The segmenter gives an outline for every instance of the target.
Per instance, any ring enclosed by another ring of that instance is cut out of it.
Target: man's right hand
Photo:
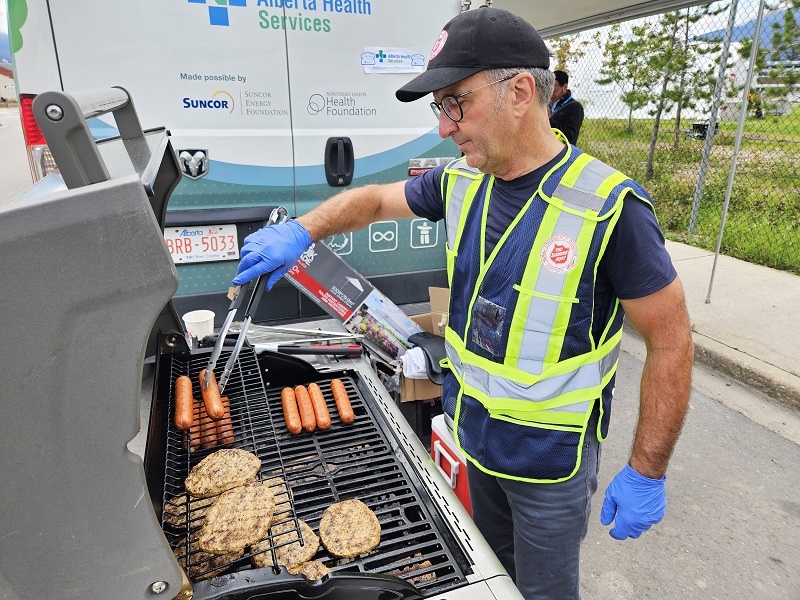
[[[307,230],[297,220],[290,220],[285,223],[265,227],[246,237],[241,252],[241,258],[236,276],[233,280],[234,285],[242,285],[262,275],[270,273],[265,289],[269,290],[296,262],[305,250],[312,245],[312,240]]]

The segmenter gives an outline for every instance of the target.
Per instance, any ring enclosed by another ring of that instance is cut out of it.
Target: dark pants
[[[580,600],[580,581],[579,576],[580,546],[588,531],[588,521],[591,510],[591,498],[597,489],[597,476],[600,459],[600,444],[596,439],[594,422],[585,435],[581,465],[577,473],[569,480],[553,484],[526,483],[487,475],[469,462],[468,476],[473,519],[526,600]]]

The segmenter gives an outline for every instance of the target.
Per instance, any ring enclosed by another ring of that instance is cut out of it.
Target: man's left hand
[[[655,524],[661,521],[666,509],[665,476],[657,480],[643,476],[627,465],[616,475],[607,489],[600,516],[601,523],[606,526],[615,523],[609,534],[616,539],[637,538]]]

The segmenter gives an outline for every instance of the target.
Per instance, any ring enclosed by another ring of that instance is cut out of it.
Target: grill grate
[[[261,480],[273,480],[277,512],[286,510],[283,520],[302,519],[318,534],[322,513],[331,504],[347,499],[359,499],[374,511],[381,525],[381,541],[378,547],[366,555],[350,559],[339,559],[329,555],[322,544],[314,559],[323,562],[333,571],[390,574],[406,579],[426,596],[467,583],[463,556],[456,557],[440,531],[445,525],[437,522],[432,509],[422,501],[408,474],[409,466],[398,457],[398,453],[377,423],[354,378],[346,373],[338,375],[345,385],[356,417],[353,425],[345,426],[340,423],[330,389],[331,374],[320,376],[316,381],[323,391],[332,419],[332,426],[329,430],[291,435],[285,427],[279,388],[264,390],[256,354],[247,347],[242,353],[225,391],[230,400],[236,447],[254,452],[262,461]],[[202,517],[189,519],[186,514],[179,530],[165,520],[172,514],[165,509],[162,524],[170,544],[188,558],[192,579],[206,578],[227,569],[242,570],[250,568],[250,553],[221,565],[218,559],[190,549],[189,541],[202,525]],[[190,453],[183,445],[183,433],[175,430],[170,419],[165,474],[164,500],[184,493],[183,481],[191,468],[216,448],[198,450]],[[179,375],[188,374],[196,383],[206,358],[172,357],[169,411],[172,416],[172,386]],[[189,499],[190,511],[201,501]],[[292,493],[285,493],[284,482]]]
[[[171,417],[174,413],[174,383],[179,376],[186,375],[192,380],[195,400],[200,401],[199,374],[207,365],[207,354],[197,357],[173,358],[170,368],[169,411],[170,420],[167,433],[162,524],[167,539],[192,579],[199,580],[207,578],[229,568],[237,561],[249,564],[250,552],[241,556],[226,555],[227,560],[201,552],[191,546],[199,534],[208,502],[185,496],[184,480],[195,465],[221,447],[189,449],[186,435],[175,428]],[[268,482],[276,500],[274,523],[282,523],[293,519],[292,499],[285,486],[286,479],[280,450],[276,442],[257,359],[252,349],[243,349],[227,384],[224,395],[229,399],[235,447],[252,452],[261,459],[262,467],[257,476],[259,480]],[[223,352],[217,364],[224,364],[230,352]],[[182,497],[184,501],[184,510],[173,500]],[[275,552],[270,535],[267,552]]]

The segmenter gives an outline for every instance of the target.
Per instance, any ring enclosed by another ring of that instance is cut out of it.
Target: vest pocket
[[[516,307],[511,325],[510,337],[518,343],[508,346],[506,356],[540,363],[545,360],[551,336],[563,336],[566,332],[568,321],[563,323],[558,322],[558,316],[564,306],[568,304],[579,304],[579,299],[569,296],[558,296],[545,294],[514,284],[514,288],[518,295]]]
[[[580,465],[584,427],[538,425],[506,417],[493,417],[477,399],[464,394],[461,399],[457,424],[460,446],[470,457],[474,458],[483,470],[503,477],[542,483],[550,483],[571,478]]]
[[[505,308],[479,295],[473,306],[470,323],[471,335],[471,341],[495,356],[501,355],[503,351],[503,343],[502,336],[507,312]]]

